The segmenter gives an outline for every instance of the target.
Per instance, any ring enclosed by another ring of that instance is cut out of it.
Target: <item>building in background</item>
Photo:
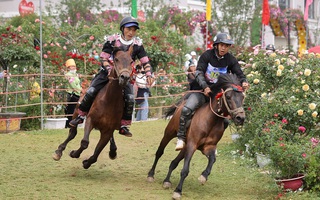
[[[295,9],[300,10],[304,15],[307,0],[269,0],[270,12],[270,23],[265,28],[263,40],[262,42],[263,46],[270,44],[274,44],[277,49],[282,48],[288,48],[289,43],[292,50],[300,52],[307,49],[307,45],[310,46],[310,43],[316,45],[320,45],[320,0],[313,0],[309,8],[308,17],[307,21],[302,18],[301,24],[307,23],[307,27],[305,32],[300,28],[302,28],[296,20],[293,13],[289,13],[283,12],[289,8],[295,10]],[[278,19],[274,20],[272,19],[273,13],[271,9],[272,5],[279,7],[284,14],[285,20]],[[288,35],[285,33],[281,33],[280,26],[286,22],[286,19],[290,20],[294,25]]]
[[[301,49],[302,38],[301,33],[298,33],[296,28],[291,30],[289,39],[283,35],[276,35],[274,27],[271,23],[264,28],[264,37],[262,37],[262,42],[263,46],[270,44],[274,44],[278,48],[287,48],[289,43],[293,51],[300,51]],[[316,45],[320,45],[320,0],[313,0],[309,8],[308,17],[307,21],[302,22],[307,24],[307,25],[305,40],[308,45],[312,44]],[[19,15],[19,9],[21,9],[21,1],[26,2],[22,9],[32,10],[36,13],[39,13],[39,4],[40,0],[0,0],[0,16],[7,18],[14,16]],[[183,1],[179,0],[162,0],[164,5],[176,6],[183,10],[198,10],[206,12],[206,4],[201,0],[187,0]],[[269,5],[279,6],[282,11],[288,8],[293,9],[300,9],[304,14],[306,2],[311,0],[269,0]],[[126,5],[127,0],[101,0],[102,3],[106,5],[105,10],[116,10],[125,15],[131,13],[131,8]],[[156,12],[158,8],[157,5],[152,5],[152,2],[159,4],[158,1],[142,0],[137,0],[138,12],[138,17],[145,17],[146,10],[153,8]],[[255,0],[256,5],[262,5],[263,0]],[[42,0],[41,2],[43,11],[46,3]],[[59,0],[50,0],[53,2],[59,2]],[[283,24],[283,20],[277,21]]]

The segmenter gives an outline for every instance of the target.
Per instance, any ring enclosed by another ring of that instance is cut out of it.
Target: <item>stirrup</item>
[[[85,116],[82,116],[78,115],[78,117],[70,121],[69,124],[71,127],[76,127],[80,124],[82,124],[85,118]]]
[[[132,134],[127,127],[124,126],[119,129],[119,134],[123,135],[127,137],[132,137]]]
[[[185,144],[184,140],[180,139],[178,139],[177,142],[175,149],[177,151],[179,151],[183,149],[185,145]]]

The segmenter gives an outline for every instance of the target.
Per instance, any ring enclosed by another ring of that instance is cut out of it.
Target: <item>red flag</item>
[[[308,14],[309,6],[312,4],[313,0],[307,0],[306,2],[304,15],[304,19],[305,21],[308,20]]]
[[[263,0],[263,4],[262,17],[262,23],[263,25],[267,25],[269,24],[270,16],[270,12],[269,7],[268,0]]]

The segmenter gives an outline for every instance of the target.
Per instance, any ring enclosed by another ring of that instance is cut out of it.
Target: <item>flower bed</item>
[[[250,145],[249,155],[254,157],[256,153],[262,153],[270,156],[271,162],[271,169],[275,177],[289,177],[299,173],[304,173],[307,188],[320,191],[320,173],[315,169],[320,167],[320,145],[318,145],[320,138],[320,121],[319,116],[320,108],[320,72],[318,68],[320,64],[320,54],[302,54],[299,58],[284,51],[277,51],[274,53],[267,53],[264,51],[259,51],[259,47],[255,47],[256,51],[255,55],[249,53],[250,58],[245,65],[245,72],[251,85],[245,100],[245,105],[247,109],[247,120],[244,126],[240,131],[241,137],[236,141],[244,151],[245,144]]]

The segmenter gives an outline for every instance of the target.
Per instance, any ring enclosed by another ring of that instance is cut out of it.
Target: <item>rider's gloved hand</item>
[[[204,94],[207,96],[209,96],[209,93],[211,93],[211,89],[208,87],[207,86],[204,90]]]

